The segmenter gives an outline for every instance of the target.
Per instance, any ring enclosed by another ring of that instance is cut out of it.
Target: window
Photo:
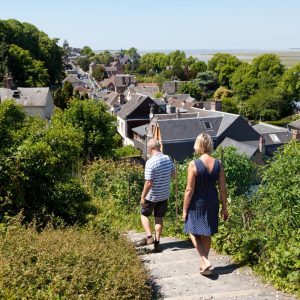
[[[269,134],[269,135],[273,142],[278,143],[280,143],[280,140],[276,134]]]
[[[207,121],[204,122],[205,129],[212,129],[211,123]]]

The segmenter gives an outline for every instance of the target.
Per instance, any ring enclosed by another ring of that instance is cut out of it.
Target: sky
[[[112,49],[116,50],[129,48],[133,46],[140,50],[179,49],[217,49],[282,50],[292,48],[300,48],[300,41],[299,37],[300,29],[300,0],[179,0],[88,0],[84,1],[74,0],[14,0],[12,5],[10,1],[1,1],[0,8],[0,19],[15,19],[33,24],[52,38],[59,38],[62,45],[65,37],[71,46],[76,47],[90,46],[94,50]]]

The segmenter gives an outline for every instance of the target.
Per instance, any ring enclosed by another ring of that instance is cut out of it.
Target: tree
[[[29,51],[29,54],[32,59],[41,62],[47,73],[47,85],[61,82],[64,76],[64,65],[63,58],[64,52],[62,48],[57,45],[59,39],[50,39],[44,32],[40,31],[34,26],[28,23],[22,23],[16,20],[0,20],[0,41],[4,40],[6,44],[11,46],[13,45],[17,46],[23,50]],[[16,65],[11,65],[8,71],[15,75],[21,76],[17,71],[25,68],[21,66],[18,66],[18,70],[13,69]],[[7,56],[7,60],[10,61],[10,55],[8,52]],[[33,77],[33,81],[37,77],[36,73]],[[18,62],[22,64],[22,60]]]
[[[229,98],[223,97],[222,100],[222,111],[235,114],[239,114],[240,109],[239,108],[239,103],[236,98],[233,97]]]
[[[290,69],[286,70],[281,79],[278,86],[281,94],[283,95],[283,97],[289,98],[291,102],[294,101],[299,101],[300,97],[300,63],[299,63],[290,68]]]
[[[222,86],[220,87],[215,91],[214,96],[215,99],[219,99],[228,98],[233,96],[233,91],[226,88]]]
[[[106,66],[110,66],[110,63],[114,60],[112,55],[108,50],[104,50],[106,51],[97,54],[93,57],[93,61],[98,64],[102,64]]]
[[[203,72],[205,72],[207,70],[207,66],[205,62],[197,60],[195,62],[191,63],[188,67],[188,80],[196,78],[197,74]]]
[[[81,51],[80,54],[84,56],[91,57],[95,55],[92,49],[88,46],[84,46]]]
[[[259,56],[254,59],[253,60],[251,64],[251,70],[254,77],[257,78],[259,88],[271,88],[276,86],[280,80],[284,72],[284,67],[281,63],[280,59],[277,55],[273,54],[264,54]]]
[[[196,78],[193,82],[201,88],[204,92],[206,96],[210,93],[215,91],[217,88],[219,86],[217,77],[215,73],[211,71],[208,71],[204,72],[199,72]]]
[[[87,57],[80,57],[77,59],[77,63],[83,71],[87,72],[89,69],[90,62],[91,62],[89,58]]]
[[[33,87],[39,86],[43,87],[48,85],[49,78],[47,70],[44,66],[43,62],[32,58],[29,51],[21,48],[15,45],[10,45],[9,49],[9,53],[8,66],[9,70],[12,70],[12,74],[14,78],[16,85],[20,86]]]
[[[82,156],[85,158],[92,158],[97,156],[106,157],[112,155],[113,150],[115,147],[115,142],[114,137],[116,133],[116,122],[114,117],[108,113],[106,105],[101,102],[90,99],[85,101],[81,101],[77,99],[72,99],[68,108],[62,114],[58,114],[57,118],[61,119],[63,123],[70,123],[74,126],[82,131],[84,135],[83,151]]]
[[[99,82],[103,80],[105,75],[105,70],[103,66],[99,65],[100,66],[95,66],[97,67],[93,70],[92,75],[96,81],[100,81]]]
[[[212,71],[217,74],[220,84],[227,87],[230,87],[230,79],[232,75],[237,68],[237,67],[241,65],[241,61],[236,57],[232,55],[223,53],[216,53],[208,62],[208,70]]]
[[[144,70],[146,71],[144,72],[149,74],[150,71],[153,71],[155,73],[161,73],[166,68],[167,64],[167,55],[163,53],[148,53],[144,55],[143,55],[140,61],[140,65],[139,68],[140,70]]]
[[[252,119],[269,118],[269,117],[272,119],[264,119],[267,120],[273,120],[279,118],[279,111],[280,95],[273,89],[260,89],[246,101],[242,104],[241,109],[241,113],[247,117]]]
[[[8,150],[12,145],[16,143],[18,135],[17,132],[25,125],[26,115],[21,106],[15,104],[14,100],[7,100],[2,103],[0,101],[0,141],[1,139],[0,148],[0,153]]]
[[[186,82],[181,84],[179,89],[178,92],[180,94],[190,94],[190,96],[198,100],[202,99],[202,91],[200,87],[194,83],[192,82]]]
[[[132,47],[131,48],[125,51],[125,55],[126,53],[130,58],[130,70],[134,71],[138,68],[140,60],[141,57],[136,48]]]
[[[232,75],[230,82],[230,84],[235,94],[238,98],[240,100],[244,100],[248,99],[250,95],[253,95],[256,91],[258,87],[258,81],[255,75],[252,70],[251,65],[247,63],[242,63],[236,70]]]
[[[64,84],[63,88],[61,88],[57,89],[54,93],[54,104],[62,109],[63,109],[67,108],[68,104],[69,104],[70,100],[73,96],[73,87],[71,83],[67,81]]]
[[[2,40],[0,43],[0,83],[2,83],[4,79],[5,75],[9,74],[8,73],[8,51],[9,47],[5,40],[5,38],[4,36]]]

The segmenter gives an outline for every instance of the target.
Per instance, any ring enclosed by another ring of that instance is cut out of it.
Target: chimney
[[[300,131],[298,130],[293,129],[292,132],[292,140],[296,140],[300,141]]]
[[[180,109],[178,108],[176,108],[176,118],[179,119],[180,113]]]
[[[14,85],[13,78],[13,77],[9,75],[10,76],[5,76],[4,79],[3,83],[3,87],[7,89],[12,89]]]
[[[211,102],[211,110],[214,111],[222,111],[222,101],[221,101],[217,99],[212,101]]]
[[[261,135],[259,141],[259,151],[263,154],[265,154],[265,140],[263,136],[264,135]]]
[[[120,105],[124,104],[125,102],[125,96],[122,92],[119,96],[118,101]]]
[[[204,107],[204,103],[202,102],[197,102],[196,105],[197,108],[203,109]]]

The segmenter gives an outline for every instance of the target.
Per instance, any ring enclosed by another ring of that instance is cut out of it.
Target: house
[[[73,74],[71,74],[67,76],[62,82],[63,85],[67,81],[71,83],[74,89],[79,86],[84,87],[82,88],[87,88],[88,83],[80,79],[75,75]]]
[[[205,110],[196,108],[192,108],[189,112],[181,113],[177,110],[177,113],[167,114],[155,115],[149,125],[147,134],[148,138],[153,137],[159,140],[162,146],[162,152],[179,161],[183,160],[193,155],[194,151],[194,142],[199,134],[204,132],[210,135],[213,141],[215,149],[227,137],[240,142],[247,141],[258,141],[260,136],[248,123],[246,119],[239,115]]]
[[[260,153],[258,145],[253,145],[249,144],[246,142],[240,142],[230,138],[226,137],[220,144],[217,148],[222,147],[223,149],[227,147],[232,147],[236,148],[238,153],[242,155],[246,155],[250,160],[260,165],[264,165],[264,161],[262,153]]]
[[[106,103],[110,108],[118,106],[121,104],[124,104],[124,102],[120,101],[120,95],[117,93],[112,91],[112,92],[109,93],[104,96],[103,99],[104,99]]]
[[[117,112],[118,130],[123,139],[125,145],[134,145],[134,133],[133,128],[148,124],[150,120],[149,113],[156,114],[165,113],[165,110],[163,108],[164,103],[152,99],[148,96],[141,95],[139,94],[135,94],[130,101],[120,106],[120,110]]]
[[[117,75],[117,68],[115,67],[110,66],[108,67],[104,67],[106,75],[107,78],[111,78],[113,76]]]
[[[261,122],[261,123],[258,124],[253,126],[253,129],[257,131],[260,135],[261,136],[262,144],[261,142],[260,152],[268,156],[272,156],[278,149],[280,147],[289,142],[293,139],[293,133],[291,133],[288,129]]]
[[[152,98],[155,98],[155,93],[156,95],[159,91],[159,87],[157,86],[137,85],[139,86],[134,86],[128,87],[128,88],[124,93],[127,101],[131,101],[130,100],[133,94],[137,94],[136,93],[148,96]]]
[[[100,82],[100,85],[102,89],[106,89],[110,91],[114,91],[115,89],[115,76],[111,76],[113,77],[107,78],[105,79]]]
[[[17,103],[21,105],[26,113],[32,116],[40,116],[41,118],[50,120],[53,112],[54,106],[52,96],[49,87],[25,88],[20,87],[14,90],[4,88],[0,88],[0,103],[9,99],[14,99]]]
[[[134,85],[136,84],[136,80],[135,76],[127,74],[120,74],[112,76],[110,78],[104,79],[104,80],[100,82],[100,86],[103,88],[120,93],[124,93],[127,88],[131,85],[135,86]]]
[[[136,84],[136,77],[132,75],[126,74],[120,74],[115,76],[115,91],[119,93],[124,93],[127,88],[131,85],[135,86]]]
[[[120,61],[121,60],[115,60],[115,61],[111,63],[111,67],[117,68],[116,69],[116,74],[123,74],[123,66]]]
[[[186,81],[179,81],[176,80],[172,81],[167,81],[163,83],[163,90],[166,95],[172,95],[176,94],[180,87],[182,83],[186,83]]]

